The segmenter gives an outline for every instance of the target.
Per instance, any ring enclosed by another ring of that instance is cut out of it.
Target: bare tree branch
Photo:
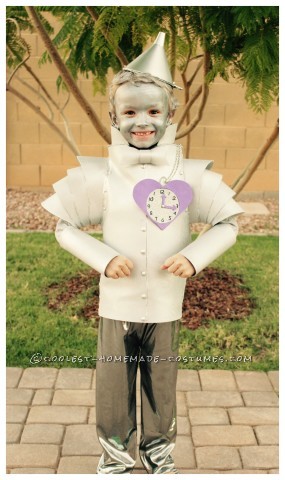
[[[103,35],[107,41],[112,47],[114,50],[115,55],[116,55],[120,62],[122,67],[126,66],[129,62],[124,53],[118,45],[115,45],[115,43],[113,39],[109,33],[101,27],[100,28],[100,29]],[[95,22],[97,22],[99,18],[99,16],[93,6],[85,6],[86,9]]]
[[[204,16],[204,12],[203,7],[199,7],[200,18],[201,22],[201,26],[203,33],[203,49],[204,53],[203,60],[203,74],[202,95],[198,109],[197,113],[192,122],[186,126],[183,130],[178,132],[176,136],[176,140],[177,139],[181,138],[190,133],[197,125],[200,121],[202,117],[206,104],[209,92],[209,87],[206,78],[209,71],[211,58],[207,48],[205,30]],[[186,112],[187,115],[189,108]]]
[[[206,80],[206,76],[209,70],[209,65],[210,57],[208,52],[204,52],[204,61],[203,66],[204,64],[203,73],[204,79],[203,84],[201,88],[202,97],[198,108],[198,111],[192,122],[188,125],[181,131],[178,132],[176,136],[176,140],[183,137],[192,131],[200,121],[202,117],[206,104],[209,92],[209,88],[207,83]],[[191,100],[192,102],[193,100],[193,96]],[[189,106],[188,111],[190,107],[191,106]]]
[[[35,8],[27,5],[25,8],[35,28],[38,32],[55,64],[72,94],[83,109],[93,125],[101,136],[107,143],[111,142],[110,134],[106,127],[104,126],[99,117],[78,87],[60,56],[57,50],[53,44],[39,18]]]
[[[175,77],[176,63],[176,32],[175,15],[173,11],[174,10],[171,10],[170,15],[169,27],[170,31],[170,63],[171,75],[174,82]]]
[[[202,85],[200,85],[196,90],[193,95],[189,99],[187,102],[183,111],[178,122],[178,130],[180,129],[183,122],[188,113],[192,106],[200,95],[201,95],[202,91]]]
[[[26,97],[19,92],[19,91],[15,89],[10,85],[6,85],[6,91],[10,92],[21,100],[28,106],[36,113],[46,122],[47,122],[52,129],[60,136],[62,140],[72,151],[75,155],[80,155],[80,153],[72,144],[57,126],[41,111],[39,107],[32,102]]]
[[[266,140],[259,150],[255,159],[247,166],[239,177],[235,180],[231,186],[236,192],[235,198],[242,190],[249,181],[255,172],[265,156],[267,152],[277,138],[279,134],[279,121],[278,119],[270,135]]]

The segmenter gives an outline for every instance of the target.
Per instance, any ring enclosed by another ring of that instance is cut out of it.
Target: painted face
[[[146,149],[156,144],[161,139],[165,132],[169,115],[168,103],[167,96],[163,89],[154,84],[144,84],[134,85],[127,83],[120,86],[116,92],[115,99],[116,122],[123,137],[132,145],[140,149]]]

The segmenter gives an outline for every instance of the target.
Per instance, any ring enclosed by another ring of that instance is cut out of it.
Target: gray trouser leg
[[[173,461],[170,452],[174,449],[176,434],[176,392],[177,362],[167,359],[178,354],[179,321],[154,324],[129,323],[104,318],[100,320],[98,340],[97,358],[104,357],[105,361],[98,361],[96,367],[96,421],[98,438],[103,448],[103,453],[100,459],[97,473],[130,473],[135,465],[136,457],[136,377],[138,364],[141,370],[142,422],[142,429],[140,441],[140,456],[144,466],[149,473],[162,473],[175,472]],[[128,361],[122,360],[128,355]],[[122,359],[116,361],[115,356]],[[154,359],[159,356],[159,360]]]

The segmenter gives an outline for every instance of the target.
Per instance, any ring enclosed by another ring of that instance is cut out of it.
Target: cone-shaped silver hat
[[[164,32],[160,32],[157,37],[153,45],[147,50],[129,64],[123,68],[125,70],[143,73],[147,73],[153,76],[175,88],[181,89],[181,87],[178,87],[172,79],[165,52],[164,48],[165,34]]]

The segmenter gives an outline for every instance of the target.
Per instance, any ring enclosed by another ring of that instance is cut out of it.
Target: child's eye
[[[135,112],[131,110],[128,110],[124,112],[125,115],[130,116],[134,116],[135,114]]]
[[[156,109],[151,109],[149,113],[151,114],[149,115],[156,115],[160,113],[160,111]]]

